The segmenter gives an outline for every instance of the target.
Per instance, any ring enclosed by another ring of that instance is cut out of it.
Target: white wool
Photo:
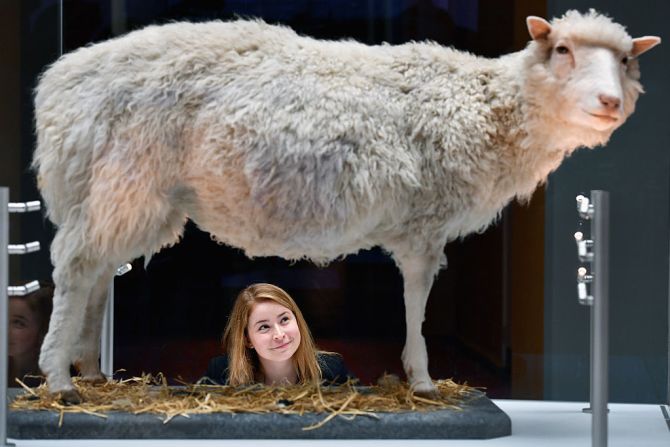
[[[531,42],[525,50],[496,59],[487,59],[431,43],[368,46],[352,41],[320,41],[259,21],[180,23],[150,27],[64,55],[42,75],[35,97],[38,144],[33,162],[50,217],[59,228],[52,250],[57,288],[57,308],[84,303],[93,286],[107,280],[114,266],[178,241],[188,217],[222,243],[243,249],[249,256],[277,255],[289,259],[307,258],[321,264],[366,247],[381,246],[393,255],[404,276],[408,319],[408,341],[403,358],[412,382],[430,388],[420,324],[432,278],[445,260],[441,250],[448,240],[487,228],[515,196],[525,201],[574,148],[605,143],[614,129],[596,130],[563,118],[558,112],[568,107],[559,92],[566,86],[547,69],[556,38],[629,52],[633,42],[621,26],[600,15],[571,12],[554,21],[547,42]],[[61,351],[69,348],[53,334],[45,342],[41,362],[53,390],[70,388]],[[625,114],[617,126],[631,113],[639,91],[637,61],[632,61],[621,81],[625,97]],[[81,323],[71,322],[60,330],[73,341]],[[97,314],[84,316],[95,339]],[[65,309],[59,319],[73,320]],[[71,360],[81,355],[67,351]]]

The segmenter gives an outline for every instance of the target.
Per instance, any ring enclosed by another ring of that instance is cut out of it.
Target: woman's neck
[[[291,359],[285,361],[279,362],[261,359],[261,376],[260,380],[267,385],[280,385],[293,384],[297,383],[298,375],[294,364]]]

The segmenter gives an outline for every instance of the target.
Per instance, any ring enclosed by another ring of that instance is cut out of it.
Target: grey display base
[[[358,416],[352,421],[337,417],[315,430],[305,431],[301,429],[322,421],[328,414],[309,413],[302,416],[275,413],[265,414],[227,414],[221,413],[192,415],[188,418],[177,416],[165,425],[160,416],[147,414],[136,415],[119,412],[107,412],[107,419],[81,413],[65,413],[62,427],[58,427],[60,413],[47,411],[10,411],[8,415],[8,437],[16,439],[316,439],[486,439],[511,435],[511,422],[508,416],[482,393],[478,393],[461,406],[461,410],[443,410],[427,412],[377,413],[378,418]],[[9,397],[15,397],[22,390],[12,389]]]

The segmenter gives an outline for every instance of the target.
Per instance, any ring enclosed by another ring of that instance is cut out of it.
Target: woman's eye
[[[285,323],[289,321],[290,320],[289,318],[285,316],[285,318],[284,316],[281,320],[282,323]]]
[[[560,54],[565,54],[569,53],[569,49],[565,46],[559,46],[555,48],[555,51]]]
[[[258,328],[259,332],[263,332],[267,330],[270,327],[266,325],[262,325]]]

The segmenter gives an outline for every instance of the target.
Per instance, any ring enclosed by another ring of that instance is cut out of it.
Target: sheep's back
[[[476,153],[466,153],[462,142],[437,148],[435,137],[416,139],[416,131],[426,124],[435,135],[448,135],[447,141],[456,139],[451,119],[463,127],[469,111],[463,106],[461,115],[444,115],[439,101],[450,101],[448,92],[440,92],[429,108],[416,101],[431,93],[425,86],[436,85],[457,92],[459,86],[450,82],[464,75],[456,68],[477,58],[430,44],[372,47],[349,41],[321,41],[299,36],[289,29],[256,22],[241,21],[232,23],[176,24],[151,27],[65,55],[44,74],[37,89],[36,106],[38,145],[35,156],[43,192],[51,208],[68,209],[85,199],[94,167],[123,159],[126,177],[140,180],[149,174],[154,184],[168,189],[188,177],[201,189],[234,187],[238,193],[227,197],[231,204],[220,208],[230,212],[241,199],[250,206],[249,215],[274,224],[278,230],[303,228],[295,224],[309,222],[314,234],[363,222],[371,232],[377,224],[367,219],[373,209],[379,220],[387,217],[376,210],[383,206],[411,211],[411,207],[429,205],[444,192],[449,193],[477,167]],[[447,171],[426,161],[447,156]],[[203,212],[201,203],[193,206],[192,213]],[[473,142],[480,152],[483,142]],[[434,188],[430,181],[443,182]]]

